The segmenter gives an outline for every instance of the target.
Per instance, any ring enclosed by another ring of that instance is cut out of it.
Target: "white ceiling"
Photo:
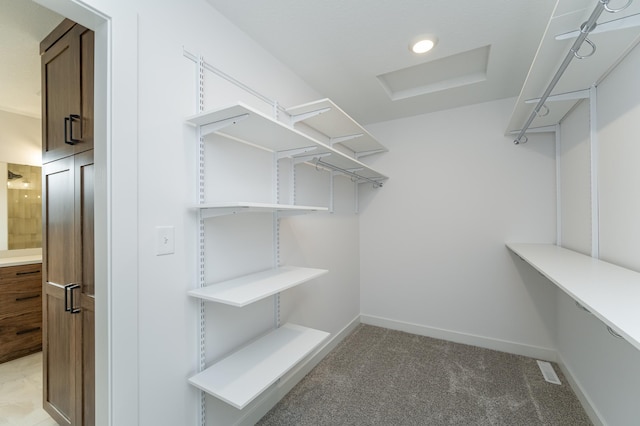
[[[549,57],[547,50],[564,49],[570,41],[562,43],[553,40],[553,35],[576,29],[595,5],[594,0],[270,0],[206,0],[304,79],[318,92],[332,100],[356,119],[366,124],[508,97],[529,96],[542,90],[560,58]],[[64,18],[28,0],[0,0],[0,109],[36,117],[41,115],[39,42]],[[418,34],[433,34],[440,40],[433,51],[424,56],[418,56],[408,51],[408,43]],[[510,128],[518,128],[530,106],[510,122]],[[616,39],[601,45],[628,47],[629,41],[620,42]],[[532,91],[520,94],[525,79]],[[527,75],[535,58],[533,70],[539,82]],[[575,75],[583,76],[585,68],[575,66]],[[623,15],[640,12],[634,4]],[[563,110],[558,109],[553,118],[557,121]],[[606,20],[617,19],[617,15],[602,18]],[[637,34],[637,30],[625,30],[630,34]],[[540,71],[540,64],[549,69]]]
[[[289,67],[322,95],[330,98],[350,115],[366,124],[508,97],[518,96],[555,5],[556,0],[326,0],[208,0],[215,8]],[[425,56],[417,56],[408,50],[409,41],[419,34],[434,34],[439,40],[437,46]],[[389,79],[399,84],[401,91],[394,93],[386,87]],[[440,75],[441,80],[420,82],[420,75]],[[467,62],[464,52],[469,52],[470,71],[467,75],[460,67]],[[475,63],[477,52],[489,52]],[[402,81],[406,78],[415,78],[415,88],[413,81]],[[446,75],[456,76],[447,81]]]
[[[2,62],[0,69],[0,109],[11,112],[34,117],[40,117],[41,113],[40,82],[40,62],[39,45],[41,40],[62,21],[62,17],[28,0],[0,0],[0,55]]]

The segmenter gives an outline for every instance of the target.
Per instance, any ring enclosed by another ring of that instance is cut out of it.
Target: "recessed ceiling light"
[[[419,40],[415,41],[410,44],[410,50],[417,54],[423,54],[431,50],[435,45],[437,40],[433,36],[428,38],[420,38]]]

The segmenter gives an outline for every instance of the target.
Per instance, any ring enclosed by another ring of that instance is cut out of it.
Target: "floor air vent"
[[[537,360],[537,363],[540,369],[545,380],[550,383],[561,385],[561,382],[551,364],[548,362]]]

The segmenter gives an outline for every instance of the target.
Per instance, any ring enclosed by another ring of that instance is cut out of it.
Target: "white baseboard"
[[[285,376],[259,399],[235,425],[238,426],[252,426],[259,420],[272,408],[299,382],[346,337],[353,332],[360,323],[360,315],[357,315],[348,325],[338,332],[333,335],[327,342],[305,361],[292,371]]]
[[[562,356],[558,353],[558,359],[557,363],[568,382],[594,426],[606,426],[606,422],[602,418],[599,412],[594,408],[595,406],[584,391],[579,381],[575,377],[573,373],[563,360]]]
[[[363,315],[359,317],[363,324],[367,324],[434,338],[505,352],[553,362],[557,361],[557,353],[555,349],[539,347],[501,340],[436,328],[400,321],[369,315]]]

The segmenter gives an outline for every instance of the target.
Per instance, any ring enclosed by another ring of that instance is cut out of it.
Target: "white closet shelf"
[[[202,218],[206,218],[243,213],[272,213],[277,212],[282,216],[289,216],[324,211],[328,211],[328,207],[293,205],[275,204],[237,201],[239,202],[229,202],[209,203],[196,205],[195,208],[201,211]]]
[[[191,124],[200,127],[203,136],[213,133],[244,143],[294,158],[306,159],[311,163],[318,158],[330,168],[346,171],[357,175],[358,182],[382,182],[389,178],[361,162],[333,148],[242,103],[238,103],[231,106],[201,113],[186,119]]]
[[[389,151],[366,130],[329,99],[322,99],[320,100],[289,108],[285,111],[290,114],[293,123],[303,123],[326,136],[333,143],[339,143],[347,148],[357,154],[363,153],[384,152]]]
[[[640,311],[637,304],[640,299],[640,273],[551,244],[534,244],[506,243],[507,247],[523,260],[528,263],[613,330],[636,348],[640,350]]]
[[[202,287],[188,292],[190,296],[210,301],[239,307],[243,307],[250,304],[285,290],[304,283],[327,273],[329,270],[288,266],[267,270]]]
[[[329,333],[288,323],[260,338],[194,376],[189,379],[190,384],[216,397],[238,409],[242,409],[314,350],[328,337]]]

